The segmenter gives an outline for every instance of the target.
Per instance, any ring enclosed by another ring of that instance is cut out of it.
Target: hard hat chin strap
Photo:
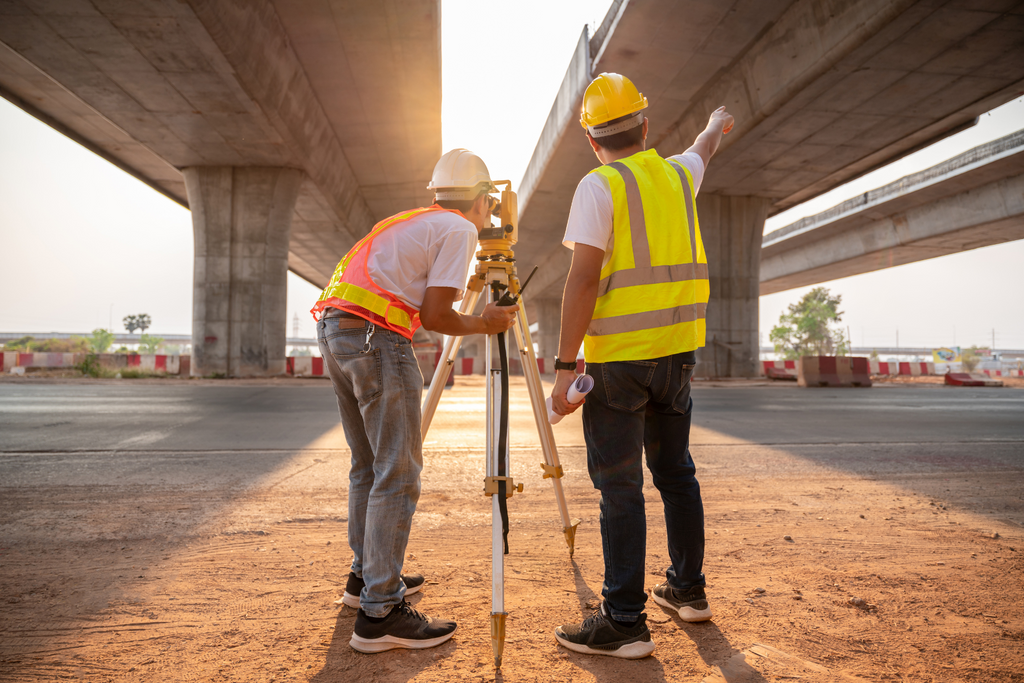
[[[638,127],[643,124],[643,110],[641,110],[625,119],[609,125],[591,126],[586,127],[592,138],[597,138],[606,137]]]

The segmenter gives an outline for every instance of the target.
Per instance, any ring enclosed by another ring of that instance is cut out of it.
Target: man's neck
[[[606,165],[627,157],[631,156],[637,153],[645,151],[645,141],[639,144],[620,150],[609,150],[602,147],[598,154],[600,161]]]

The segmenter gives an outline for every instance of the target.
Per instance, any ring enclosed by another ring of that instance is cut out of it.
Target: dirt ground
[[[994,467],[951,476],[920,466],[897,476],[878,477],[823,466],[801,457],[809,446],[761,446],[695,426],[691,440],[706,509],[708,593],[715,618],[704,624],[687,624],[650,602],[649,620],[657,650],[640,662],[580,655],[558,648],[551,633],[557,625],[582,620],[599,604],[603,571],[597,495],[589,481],[578,414],[555,427],[571,514],[582,519],[572,560],[567,553],[549,481],[542,480],[536,434],[522,382],[513,382],[512,435],[513,473],[527,488],[510,501],[511,529],[506,567],[507,640],[502,671],[493,669],[490,641],[490,511],[482,492],[482,378],[462,379],[446,394],[425,447],[423,490],[408,549],[406,569],[427,575],[427,586],[409,601],[426,613],[459,621],[454,639],[437,649],[362,655],[348,648],[356,611],[336,606],[348,569],[345,489],[349,456],[339,427],[291,454],[271,474],[223,482],[132,473],[83,486],[95,461],[69,458],[62,473],[33,475],[32,484],[0,481],[0,680],[416,682],[481,681],[705,681],[712,683],[883,681],[1024,681],[1024,529],[1006,518],[1020,518],[1024,482]],[[661,581],[667,560],[660,499],[648,485],[648,588]],[[146,454],[121,451],[115,457],[131,460]]]

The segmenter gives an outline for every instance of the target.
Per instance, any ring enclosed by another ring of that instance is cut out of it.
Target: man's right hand
[[[726,111],[725,105],[714,111],[709,118],[709,125],[717,121],[720,121],[722,125],[721,131],[723,135],[728,133],[732,130],[734,123],[734,117]]]
[[[488,303],[483,310],[480,317],[484,323],[484,329],[483,333],[488,335],[499,334],[506,331],[513,326],[518,311],[520,307],[516,304],[509,306],[498,306],[493,303]]]

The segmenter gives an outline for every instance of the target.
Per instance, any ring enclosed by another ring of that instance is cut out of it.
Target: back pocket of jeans
[[[332,354],[344,374],[349,377],[355,397],[360,405],[367,403],[381,395],[383,391],[381,360],[381,352],[379,348],[375,348],[368,353],[346,354]]]
[[[611,363],[605,363],[601,365],[605,388],[609,405],[613,407],[633,412],[642,407],[649,399],[649,390],[657,365],[657,361],[619,361]]]

